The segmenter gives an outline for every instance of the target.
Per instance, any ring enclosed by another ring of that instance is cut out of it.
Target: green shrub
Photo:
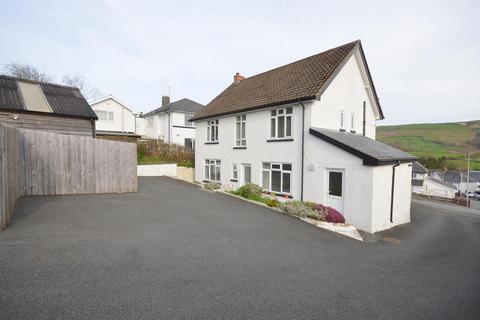
[[[144,144],[137,144],[137,159],[140,161],[144,160],[147,152],[147,146]]]
[[[257,185],[252,183],[249,183],[242,186],[238,189],[232,192],[232,193],[248,199],[257,201],[259,200],[257,199],[262,197],[262,189],[261,187]]]
[[[278,207],[280,203],[278,200],[269,198],[265,198],[265,199],[264,203],[270,207]]]
[[[210,190],[216,190],[221,188],[221,185],[219,183],[213,182],[208,182],[204,184],[204,188]]]

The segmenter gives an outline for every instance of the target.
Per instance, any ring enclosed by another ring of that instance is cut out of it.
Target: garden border
[[[232,194],[221,189],[216,190],[208,190],[215,192],[223,194],[240,199],[244,201],[258,205],[267,208],[271,210],[302,221],[312,225],[319,228],[339,234],[346,237],[359,241],[364,242],[363,238],[359,232],[354,226],[346,224],[340,223],[332,223],[321,221],[317,221],[310,218],[302,218],[296,217],[286,214],[281,210],[277,208],[271,207],[263,203],[245,198],[237,195]]]

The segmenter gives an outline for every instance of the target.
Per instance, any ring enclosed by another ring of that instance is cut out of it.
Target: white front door
[[[327,206],[335,208],[338,211],[343,214],[344,206],[344,171],[340,170],[336,170],[332,169],[333,170],[327,170]]]

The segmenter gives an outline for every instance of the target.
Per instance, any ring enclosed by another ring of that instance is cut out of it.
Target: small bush
[[[345,223],[345,219],[343,215],[335,209],[333,208],[329,208],[328,213],[326,216],[325,221],[333,223]]]
[[[285,203],[284,203],[279,206],[283,212],[289,215],[302,218],[306,218],[306,217],[318,220],[320,218],[319,217],[318,213],[307,204],[303,202],[299,201],[290,201]]]
[[[279,205],[279,201],[275,199],[273,199],[267,198],[264,202],[267,206],[272,207],[278,207]]]
[[[219,183],[213,182],[208,182],[204,184],[204,188],[210,190],[216,190],[221,188],[221,185]]]
[[[254,200],[256,200],[250,197],[262,197],[262,189],[261,187],[257,185],[252,183],[249,183],[242,186],[238,189],[233,192],[235,194],[248,199]]]

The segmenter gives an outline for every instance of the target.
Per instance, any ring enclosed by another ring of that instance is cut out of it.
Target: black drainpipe
[[[305,123],[305,107],[301,100],[299,102],[302,107],[302,149],[301,154],[302,152],[301,163],[301,201],[303,201],[304,195],[304,143],[305,129],[304,131]]]
[[[397,168],[400,164],[400,162],[396,163],[398,164],[393,165],[392,172],[392,179],[391,196],[391,200],[390,217],[390,222],[393,223],[393,210],[394,198],[395,180],[395,174],[396,166]]]

